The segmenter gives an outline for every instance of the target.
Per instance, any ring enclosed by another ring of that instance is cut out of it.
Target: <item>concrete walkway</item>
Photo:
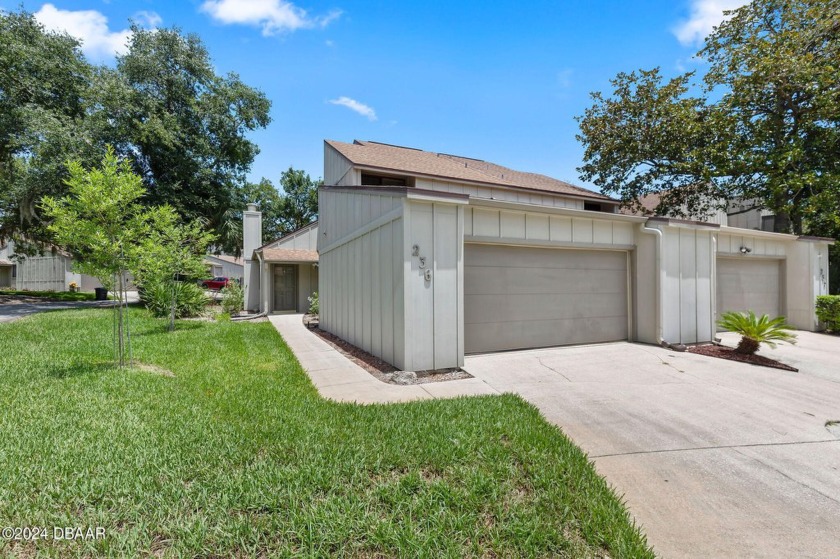
[[[353,402],[363,404],[403,402],[417,400],[493,394],[499,393],[483,381],[476,378],[403,386],[384,383],[351,361],[303,325],[301,314],[286,315],[272,315],[268,318],[293,352],[317,389],[321,396],[339,402]]]

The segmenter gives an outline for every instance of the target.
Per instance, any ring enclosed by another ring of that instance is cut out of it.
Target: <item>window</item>
[[[363,173],[361,176],[362,186],[408,186],[406,178],[402,177],[394,177],[374,175]]]
[[[768,216],[761,216],[761,230],[766,231],[773,232],[775,228],[775,215],[770,215]]]
[[[12,278],[16,278],[17,276],[17,267],[16,265],[12,265],[11,268],[11,276]]]

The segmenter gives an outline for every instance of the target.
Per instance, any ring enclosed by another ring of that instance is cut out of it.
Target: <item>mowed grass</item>
[[[0,326],[0,526],[104,526],[107,536],[99,541],[0,542],[0,554],[25,556],[306,557],[653,557],[643,535],[633,526],[622,503],[596,473],[583,453],[519,397],[503,396],[371,406],[332,403],[321,398],[271,324],[180,322],[174,334],[142,310],[132,310],[133,352],[145,369],[119,370],[112,366],[111,311],[93,309],[42,314]]]

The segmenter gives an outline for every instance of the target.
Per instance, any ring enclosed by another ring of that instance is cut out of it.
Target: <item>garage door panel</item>
[[[590,343],[596,340],[600,342],[627,340],[627,331],[626,320],[606,321],[595,319],[570,319],[568,320],[532,320],[516,322],[474,324],[465,329],[465,342],[469,352],[482,352]]]
[[[471,267],[500,267],[548,268],[575,269],[603,269],[626,270],[626,260],[625,253],[613,251],[592,251],[568,249],[558,251],[564,254],[564,258],[546,258],[545,253],[557,251],[559,249],[548,249],[524,247],[504,247],[497,245],[470,245],[468,247]],[[504,261],[500,261],[499,257],[500,253],[504,253]]]
[[[780,294],[781,290],[780,271],[780,260],[761,260],[729,259],[723,258],[717,260],[717,309],[719,318],[724,312],[733,311],[742,312],[751,310],[758,314],[767,314],[773,317],[780,315]]]
[[[538,298],[530,294],[511,294],[501,297],[494,295],[465,295],[465,305],[472,309],[465,324],[496,322],[502,323],[533,320],[568,319],[585,318],[612,319],[622,321],[626,324],[626,311],[622,312],[626,307],[626,298],[624,293],[604,293],[596,294],[541,294]]]
[[[529,293],[533,294],[562,293],[576,294],[626,292],[626,270],[597,270],[597,274],[590,270],[565,269],[562,275],[562,282],[558,278],[558,268],[539,268],[486,266],[475,268],[471,266],[465,269],[465,284],[470,285],[470,292],[477,294],[491,294],[502,295],[512,293]]]
[[[468,353],[622,340],[628,337],[627,314],[627,284],[626,253],[617,251],[595,251],[466,244],[465,249],[465,348]]]

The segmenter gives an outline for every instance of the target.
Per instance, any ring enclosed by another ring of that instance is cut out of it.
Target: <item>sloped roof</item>
[[[368,141],[355,140],[353,144],[329,140],[325,142],[335,149],[356,166],[366,167],[412,174],[515,188],[519,188],[603,200],[613,200],[607,196],[540,174],[517,171],[506,167],[481,160]]]
[[[261,250],[263,256],[263,260],[271,262],[319,262],[318,252],[314,250],[294,249],[274,249],[266,248]]]
[[[230,255],[220,255],[210,254],[206,256],[208,257],[217,259],[237,265],[243,265],[243,261],[242,258],[235,257]]]
[[[14,265],[11,261],[4,259],[0,259],[0,266],[10,266]]]

